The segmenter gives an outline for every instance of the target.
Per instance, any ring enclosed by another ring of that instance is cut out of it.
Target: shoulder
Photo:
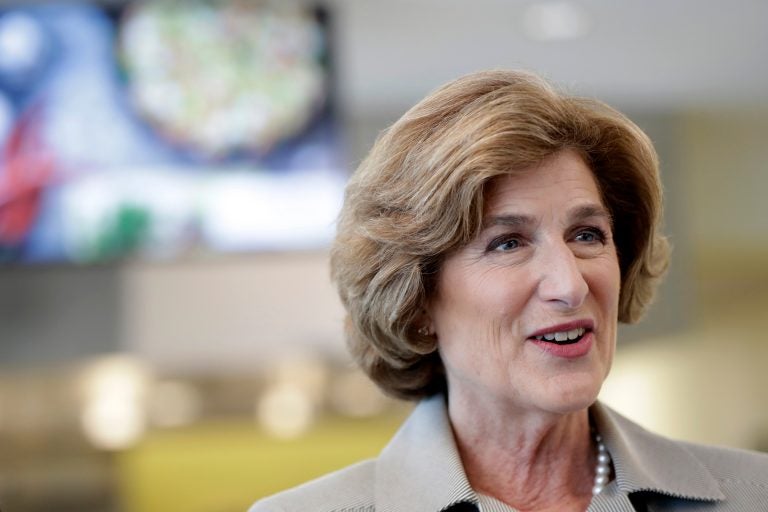
[[[248,511],[250,512],[374,512],[374,484],[375,460],[368,460],[353,465],[293,488],[258,501]]]
[[[673,439],[650,432],[600,403],[593,410],[593,416],[614,460],[617,476],[623,491],[643,496],[650,505],[647,510],[667,511],[680,510],[719,512],[733,512],[764,510],[768,501],[768,454],[738,449],[699,444]]]
[[[696,457],[722,486],[747,486],[762,489],[768,499],[768,453],[716,446],[704,445],[688,442],[678,441],[678,444]]]
[[[659,506],[657,510],[678,510],[684,506],[691,511],[704,510],[711,512],[735,512],[765,510],[768,503],[768,454],[744,450],[678,441],[677,444],[695,457],[706,469],[716,482],[722,497],[714,502],[705,502],[702,506],[688,501],[683,505],[675,500],[671,506]]]

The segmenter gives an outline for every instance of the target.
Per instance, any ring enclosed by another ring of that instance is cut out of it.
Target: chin
[[[602,384],[602,380],[598,381],[591,379],[580,381],[580,379],[569,379],[565,386],[557,386],[548,393],[546,397],[541,397],[542,408],[555,413],[564,414],[576,412],[587,409],[596,401],[601,389]]]

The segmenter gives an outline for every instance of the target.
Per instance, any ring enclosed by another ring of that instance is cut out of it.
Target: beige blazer
[[[768,454],[693,444],[671,440],[651,433],[598,402],[590,409],[593,419],[611,455],[615,472],[614,480],[589,504],[588,512],[657,512],[674,511],[697,512],[768,512]],[[249,512],[438,512],[481,511],[477,495],[468,482],[455,444],[447,413],[444,397],[439,395],[421,402],[377,458],[365,461],[255,503]],[[481,512],[507,509],[488,507]]]

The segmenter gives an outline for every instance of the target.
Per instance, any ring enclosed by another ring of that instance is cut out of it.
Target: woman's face
[[[436,291],[427,308],[447,375],[450,399],[476,404],[501,401],[509,408],[565,413],[587,407],[594,401],[610,368],[615,344],[620,284],[620,270],[608,212],[602,201],[591,170],[576,152],[566,150],[519,174],[495,179],[486,192],[483,228],[475,240],[447,257],[440,269]]]

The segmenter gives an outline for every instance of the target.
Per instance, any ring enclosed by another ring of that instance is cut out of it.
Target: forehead
[[[592,171],[580,154],[572,150],[563,150],[549,157],[536,165],[518,170],[513,173],[492,179],[486,191],[485,204],[485,215],[492,215],[510,208],[541,204],[564,204],[589,203],[604,206],[596,180]]]

